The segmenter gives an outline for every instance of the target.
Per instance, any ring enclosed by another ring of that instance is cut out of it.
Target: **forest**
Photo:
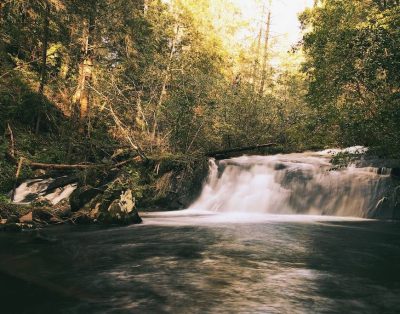
[[[317,0],[299,16],[303,36],[286,54],[285,61],[276,66],[274,62],[273,39],[270,33],[270,14],[266,13],[255,36],[245,45],[239,45],[233,40],[245,23],[231,1],[189,0],[31,0],[5,0],[0,3],[0,198],[4,207],[10,206],[8,193],[22,180],[65,171],[77,177],[81,188],[103,186],[107,180],[106,192],[130,187],[139,209],[157,206],[184,207],[189,200],[180,200],[178,205],[171,205],[178,195],[190,195],[194,185],[201,184],[209,152],[269,144],[274,146],[259,148],[258,153],[292,152],[358,145],[369,147],[371,153],[387,158],[399,157],[400,150],[400,0]]]

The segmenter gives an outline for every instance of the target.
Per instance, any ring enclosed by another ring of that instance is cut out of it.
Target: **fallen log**
[[[79,180],[78,176],[71,176],[73,177],[63,176],[65,177],[60,177],[56,179],[48,185],[47,189],[44,192],[44,193],[48,193],[58,188],[61,188],[66,186],[70,184],[77,183]]]
[[[224,150],[216,151],[207,153],[206,155],[207,157],[211,157],[219,159],[227,157],[228,154],[240,152],[249,151],[268,147],[275,146],[278,144],[274,143],[269,143],[265,144],[257,145],[252,146],[244,147],[233,148]]]
[[[13,131],[9,123],[7,123],[7,130],[10,138],[9,143],[8,152],[10,156],[14,158],[15,156],[15,143]]]
[[[15,176],[14,184],[11,196],[11,201],[14,201],[14,197],[15,197],[16,190],[18,183],[19,176],[24,162],[25,158],[21,157],[18,162]]]
[[[60,164],[42,163],[34,162],[27,160],[26,159],[25,165],[26,165],[34,169],[40,169],[61,170],[72,170],[76,169],[81,170],[95,168],[100,168],[108,166],[109,165],[101,164],[102,165],[96,164]]]
[[[33,169],[54,170],[84,170],[88,169],[117,168],[121,167],[131,162],[138,162],[142,160],[139,156],[132,158],[115,164],[109,163],[111,164],[95,164],[91,163],[73,164],[60,164],[46,163],[34,162],[22,156],[18,162],[16,158],[12,159],[14,163],[18,166],[16,175],[18,179],[20,170],[22,166],[27,166]]]

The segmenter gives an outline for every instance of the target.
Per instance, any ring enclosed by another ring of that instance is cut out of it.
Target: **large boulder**
[[[34,209],[30,212],[24,215],[19,218],[19,223],[28,224],[35,224],[39,226],[42,225],[57,224],[64,223],[64,221],[50,208],[32,208]]]
[[[384,197],[378,201],[373,212],[373,218],[378,219],[392,219],[393,217],[393,210],[392,203],[388,197]]]
[[[142,222],[135,206],[135,199],[130,189],[124,190],[116,190],[110,187],[102,194],[100,194],[95,197],[79,211],[73,214],[72,219],[77,223],[91,223],[114,224],[122,225],[137,224]]]
[[[203,184],[208,174],[208,162],[206,158],[196,160],[196,162],[192,162],[188,159],[180,160],[164,160],[157,165],[157,177],[153,185],[154,188],[145,192],[141,200],[140,205],[147,209],[166,210],[175,210],[187,208],[199,195],[202,189]]]
[[[39,196],[38,198],[32,201],[31,205],[34,207],[48,207],[48,208],[53,206],[53,204],[47,199],[45,197]]]
[[[400,179],[400,167],[394,167],[393,169],[392,167],[391,174],[391,175],[393,178]]]
[[[70,195],[70,196],[69,200],[72,212],[76,212],[82,208],[98,195],[104,192],[103,191],[102,189],[96,188],[89,186],[83,186],[78,188]]]
[[[91,211],[91,215],[98,214],[98,220],[103,223],[120,224],[124,225],[141,223],[142,221],[135,207],[135,199],[132,194],[132,191],[129,189],[125,191],[121,191],[119,197],[115,199],[110,203],[109,200],[102,204],[96,204],[96,207]]]
[[[399,218],[400,220],[400,185],[396,187],[394,191],[394,209],[393,218],[398,220]]]
[[[23,216],[19,218],[19,222],[22,223],[29,223],[33,222],[33,213],[31,212],[27,213],[29,214],[23,215]]]

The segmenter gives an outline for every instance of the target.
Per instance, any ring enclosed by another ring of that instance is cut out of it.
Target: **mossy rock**
[[[135,199],[132,194],[132,191],[128,189],[128,190],[120,192],[119,196],[110,203],[110,199],[106,199],[103,203],[100,204],[100,209],[98,212],[98,218],[99,222],[107,224],[117,224],[122,225],[137,224],[143,222],[139,215],[135,207]]]
[[[74,212],[78,211],[91,201],[94,198],[98,195],[103,193],[104,192],[102,189],[91,187],[93,186],[82,186],[84,187],[79,187],[70,195],[69,202],[71,207],[71,211]]]

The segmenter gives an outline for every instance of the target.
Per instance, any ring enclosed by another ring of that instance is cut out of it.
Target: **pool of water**
[[[89,226],[71,227],[60,227],[45,230],[40,233],[0,234],[0,307],[2,313],[400,313],[400,224],[392,222],[312,216],[240,215],[219,215],[182,212],[144,215],[144,225],[119,228],[102,228]]]

